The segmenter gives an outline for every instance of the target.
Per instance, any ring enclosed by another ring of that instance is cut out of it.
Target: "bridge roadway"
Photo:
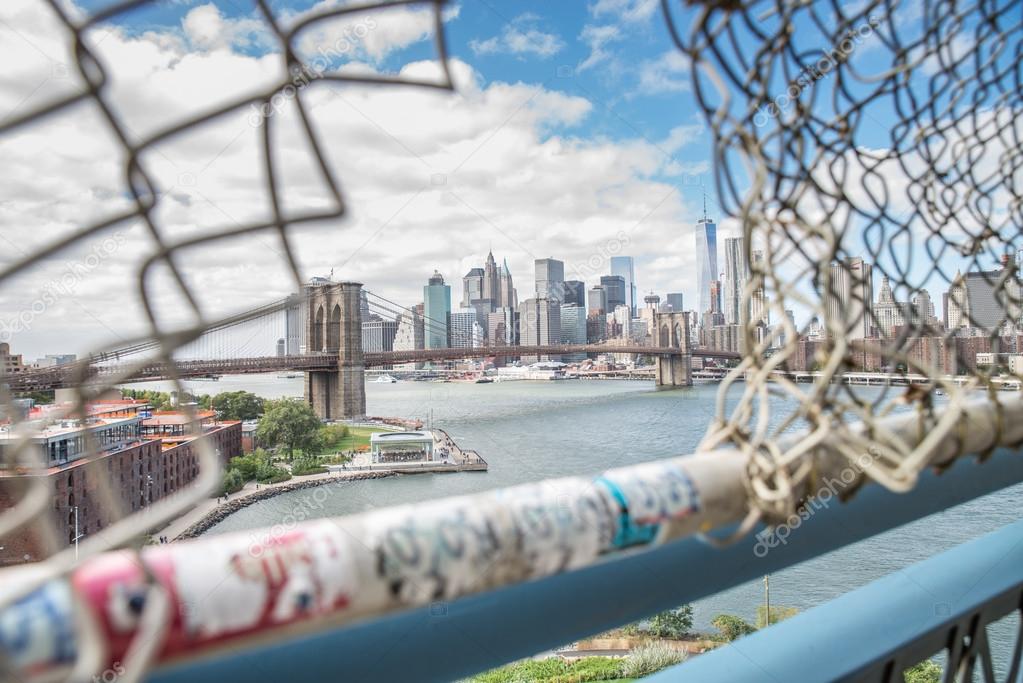
[[[174,371],[161,361],[142,365],[133,371],[126,365],[89,365],[86,361],[50,368],[27,371],[2,377],[0,381],[16,392],[58,389],[112,380],[123,383],[166,380],[176,376],[183,379],[216,375],[247,374],[292,371],[332,371],[338,369],[338,353],[327,352],[292,356],[279,356],[208,360],[181,360],[174,363]],[[583,345],[505,346],[490,346],[467,349],[434,349],[409,351],[372,352],[363,354],[366,368],[401,363],[495,357],[517,357],[587,353],[624,353],[666,356],[681,355],[678,348],[633,345],[621,346],[589,344]],[[737,353],[693,348],[688,355],[696,357],[724,359],[740,359]],[[127,373],[127,378],[115,379]]]

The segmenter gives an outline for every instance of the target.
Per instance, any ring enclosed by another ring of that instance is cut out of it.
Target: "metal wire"
[[[110,4],[90,14],[71,13],[63,1],[45,0],[71,38],[74,64],[82,85],[80,91],[8,119],[0,126],[0,140],[86,103],[96,110],[121,149],[124,160],[122,181],[131,200],[129,209],[113,211],[0,268],[0,286],[54,256],[129,223],[142,224],[151,242],[151,253],[138,264],[135,285],[145,313],[146,333],[127,341],[127,347],[148,352],[119,365],[120,372],[84,386],[90,363],[77,366],[75,399],[68,415],[85,419],[87,402],[121,383],[145,363],[160,362],[174,368],[174,353],[209,330],[231,325],[233,318],[213,319],[202,308],[202,296],[185,279],[178,264],[189,251],[220,241],[240,241],[266,232],[277,237],[287,268],[299,289],[304,281],[290,237],[296,226],[339,218],[347,212],[340,187],[306,103],[310,90],[346,83],[382,86],[412,86],[452,90],[442,16],[443,0],[397,0],[326,7],[307,13],[287,27],[264,0],[252,3],[284,64],[284,75],[267,88],[251,89],[227,103],[178,120],[135,140],[110,97],[110,77],[119,65],[103,63],[91,41],[90,31],[101,25],[122,20],[129,12],[162,4],[159,0],[132,0]],[[269,106],[299,75],[317,74],[292,97],[307,147],[312,153],[317,174],[330,199],[325,206],[288,211],[282,208],[280,179],[272,139],[275,118],[262,116],[262,162],[265,175],[264,192],[272,208],[271,219],[207,230],[198,236],[181,237],[161,224],[159,210],[164,193],[144,159],[145,153],[216,120],[255,106]],[[415,5],[428,7],[432,12],[435,50],[443,77],[434,81],[395,76],[351,74],[316,68],[298,49],[297,42],[305,32],[343,16]],[[220,480],[219,460],[210,442],[199,437],[195,442],[199,456],[199,474],[188,488],[154,503],[141,512],[130,517],[106,477],[90,476],[89,483],[113,522],[87,539],[80,547],[81,560],[114,547],[129,547],[148,582],[138,632],[118,680],[138,681],[158,650],[168,601],[139,552],[147,531],[162,525],[211,493]],[[51,495],[45,477],[26,477],[31,483],[14,507],[0,515],[0,537],[28,527],[48,546],[49,560],[38,564],[31,580],[23,582],[19,591],[0,596],[0,609],[55,576],[67,573],[75,562],[73,549],[58,541],[50,515]],[[152,285],[157,267],[168,269],[193,319],[180,327],[161,321]],[[3,467],[23,467],[30,473],[46,470],[46,461],[32,444],[31,431],[13,426],[20,437],[14,447],[5,450]],[[82,628],[81,657],[70,678],[86,680],[93,675],[99,636],[95,628]],[[14,417],[12,397],[0,375],[0,404]],[[102,347],[89,354],[93,361],[105,359],[117,347]],[[102,450],[86,431],[86,453],[97,454]],[[179,393],[186,393],[179,376],[170,378]],[[195,411],[185,405],[189,420],[197,425]]]
[[[745,360],[722,385],[717,416],[701,447],[734,444],[749,455],[748,488],[755,516],[780,521],[798,510],[800,483],[813,480],[812,448],[827,437],[852,462],[862,461],[867,475],[893,490],[910,490],[937,444],[956,437],[964,397],[985,386],[993,403],[999,400],[988,382],[996,371],[975,366],[975,350],[1023,353],[1017,255],[1023,244],[1023,206],[1020,181],[1023,164],[1022,14],[1015,0],[926,1],[915,3],[763,0],[749,3],[661,3],[673,42],[689,62],[695,99],[713,133],[716,185],[725,216],[741,226],[750,279],[743,296]],[[912,404],[923,420],[932,416],[932,392],[912,387],[895,402],[890,389],[872,397],[842,384],[844,372],[861,369],[924,374],[949,396],[949,408],[924,441],[910,447],[880,427],[877,419],[897,405]],[[925,290],[948,289],[953,319],[945,329],[932,315]],[[810,437],[794,447],[780,447],[779,435],[797,422],[810,425]],[[800,385],[781,372],[799,365],[818,365],[813,383]],[[812,323],[797,329],[786,311],[811,317],[821,325],[813,344],[799,338],[814,331]],[[737,404],[728,412],[724,399],[739,378],[746,380]],[[771,328],[750,311],[755,298],[776,324]],[[778,417],[776,395],[790,397],[791,413]],[[868,286],[871,274],[884,280],[876,302]],[[923,343],[942,351],[935,361],[919,351]],[[996,300],[995,312],[973,302],[982,298]],[[956,383],[948,375],[953,361],[962,377]],[[867,426],[862,432],[849,427],[856,421]],[[894,296],[882,300],[889,282]]]

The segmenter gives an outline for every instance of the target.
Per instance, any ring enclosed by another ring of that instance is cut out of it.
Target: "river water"
[[[352,483],[344,495],[329,496],[324,503],[323,516],[336,516],[392,505],[468,493],[548,478],[595,473],[604,469],[693,452],[714,414],[718,385],[701,385],[682,390],[656,391],[650,381],[576,380],[555,382],[507,382],[487,384],[404,382],[392,384],[367,383],[367,411],[370,415],[420,418],[446,430],[461,447],[476,449],[489,464],[489,472],[411,476]],[[771,575],[771,604],[807,609],[885,575],[1022,517],[1023,485],[1018,485]],[[710,620],[721,612],[737,614],[752,621],[764,598],[763,583],[758,579],[695,603],[696,627],[711,631]],[[266,397],[301,396],[302,380],[264,376],[226,377],[218,382],[188,382],[191,392],[206,393],[245,389]],[[212,534],[273,525],[294,509],[303,491],[272,498],[239,511],[208,532]],[[1008,630],[999,628],[996,641],[1006,641],[996,651],[1007,652]]]

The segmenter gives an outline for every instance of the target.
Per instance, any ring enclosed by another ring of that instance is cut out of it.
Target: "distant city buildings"
[[[0,344],[0,364],[2,364],[4,374],[19,373],[31,368],[27,366],[23,363],[22,354],[12,354],[8,343],[4,342]]]
[[[672,312],[684,312],[683,295],[680,291],[675,293],[666,293],[665,305],[669,306]]]
[[[46,368],[55,367],[76,362],[77,358],[76,354],[48,354],[43,357],[38,359],[34,365],[39,368]]]

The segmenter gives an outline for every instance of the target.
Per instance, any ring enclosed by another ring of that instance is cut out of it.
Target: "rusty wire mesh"
[[[772,520],[790,515],[800,502],[793,497],[815,473],[808,452],[826,440],[843,456],[855,461],[866,450],[876,454],[865,468],[867,476],[897,491],[911,488],[937,442],[956,437],[961,405],[975,388],[991,389],[992,369],[977,368],[968,356],[973,347],[1020,352],[1020,288],[1016,267],[1023,216],[1021,205],[1021,17],[1014,0],[969,3],[933,2],[895,4],[879,0],[848,6],[833,2],[708,3],[688,8],[663,0],[666,21],[677,47],[691,60],[695,98],[713,131],[717,189],[726,215],[741,224],[750,279],[742,307],[769,313],[744,320],[745,359],[722,389],[722,398],[739,375],[747,378],[738,406],[729,414],[722,408],[703,445],[733,444],[750,454],[749,489],[756,515]],[[85,17],[71,16],[59,0],[46,0],[70,35],[84,90],[0,124],[0,139],[85,101],[97,107],[125,151],[124,183],[133,205],[88,224],[0,270],[1,284],[53,254],[133,220],[143,223],[152,242],[152,254],[139,264],[136,285],[147,315],[148,334],[132,341],[155,349],[157,360],[173,366],[173,353],[222,321],[208,319],[174,257],[203,244],[266,233],[277,236],[296,284],[303,282],[288,233],[294,226],[337,218],[346,212],[341,192],[300,91],[294,102],[331,202],[328,207],[293,214],[282,209],[272,153],[272,118],[262,121],[265,191],[273,207],[273,219],[179,239],[160,224],[156,211],[163,196],[142,158],[146,150],[220,117],[266,102],[312,68],[294,47],[299,33],[342,14],[419,3],[433,7],[437,58],[446,70],[440,83],[327,72],[310,85],[344,82],[451,89],[439,0],[374,3],[325,9],[284,27],[264,0],[255,2],[289,75],[265,88],[136,140],[124,127],[106,92],[110,70],[90,49],[89,29],[157,0],[121,1]],[[920,412],[930,434],[913,448],[879,426],[878,420],[893,404],[881,396],[867,399],[835,380],[852,369],[919,372],[948,394],[949,410],[937,419],[929,392],[911,391],[903,398]],[[201,471],[193,486],[131,517],[103,478],[93,482],[113,523],[82,545],[83,558],[112,547],[140,548],[142,535],[209,493],[218,481],[217,455],[200,440]],[[0,519],[0,537],[28,524],[48,541],[52,555],[25,591],[71,568],[74,558],[48,522],[49,492],[40,479]],[[139,680],[155,653],[169,601],[153,580],[123,680]],[[184,328],[160,324],[147,283],[156,265],[168,267],[195,317]],[[892,284],[892,306],[867,306],[861,265],[859,257]],[[947,285],[958,317],[948,329],[939,323],[921,292]],[[998,314],[971,309],[965,280],[973,270],[998,304]],[[123,365],[123,374],[78,392],[72,414],[84,417],[88,399],[133,373],[152,357]],[[820,366],[811,385],[771,373],[791,367],[809,354]],[[41,467],[27,432],[4,464],[32,469]],[[811,435],[796,445],[784,445],[780,434],[799,420],[810,424]],[[770,397],[778,392],[796,400],[791,414],[772,419]],[[84,645],[73,676],[95,670],[97,648]],[[796,328],[785,312],[815,313],[821,329]],[[921,360],[920,339],[941,350],[942,363]],[[965,367],[962,383],[950,376]]]
[[[778,521],[798,511],[800,485],[813,480],[814,467],[807,455],[825,440],[846,459],[862,463],[867,476],[899,492],[911,489],[937,444],[958,437],[963,401],[983,388],[996,404],[1000,354],[1023,353],[1018,253],[1023,246],[1023,127],[1020,53],[1023,48],[1023,14],[1014,0],[834,3],[808,2],[695,3],[692,8],[662,0],[672,40],[690,62],[695,98],[713,132],[716,184],[724,214],[741,226],[750,281],[744,292],[744,361],[722,387],[717,421],[709,429],[704,448],[730,442],[750,454],[749,489],[756,516]],[[843,384],[842,377],[858,369],[924,377],[948,396],[948,411],[935,418],[933,391],[910,387],[869,394]],[[908,405],[919,411],[928,438],[912,448],[880,427],[879,416]],[[782,446],[781,433],[796,423],[810,426],[808,438]],[[746,380],[735,410],[725,411],[724,395],[740,376]],[[809,385],[777,371],[816,370]],[[994,365],[978,365],[976,351],[996,353]],[[795,400],[771,403],[775,394]],[[795,407],[778,416],[779,405]],[[810,322],[796,328],[797,315]]]
[[[399,0],[319,7],[287,22],[274,12],[267,0],[252,3],[274,44],[270,51],[283,61],[283,75],[270,86],[250,90],[228,102],[172,122],[140,138],[130,130],[109,91],[111,78],[120,65],[104,63],[95,50],[95,28],[125,20],[131,12],[163,4],[160,0],[133,0],[109,3],[84,16],[79,9],[58,0],[42,0],[57,17],[70,42],[80,89],[45,104],[0,121],[0,140],[6,140],[52,116],[63,115],[86,104],[98,111],[123,154],[123,193],[131,199],[127,209],[109,209],[107,214],[28,254],[5,264],[0,271],[0,287],[63,251],[108,236],[122,224],[143,225],[152,249],[137,263],[135,287],[143,305],[147,332],[136,338],[120,341],[116,348],[138,348],[149,352],[144,356],[119,359],[118,372],[84,384],[88,363],[77,366],[75,397],[66,417],[86,419],[88,402],[120,384],[146,363],[160,362],[173,369],[175,352],[210,330],[231,323],[232,318],[216,319],[203,310],[203,295],[181,274],[180,261],[191,250],[222,241],[242,240],[266,233],[277,238],[286,266],[299,288],[305,280],[291,244],[294,227],[339,218],[347,212],[339,183],[317,131],[316,122],[305,102],[313,90],[343,83],[382,86],[412,86],[448,90],[452,88],[443,28],[443,0]],[[166,194],[145,162],[146,152],[226,117],[243,115],[254,106],[261,111],[283,93],[294,104],[306,144],[329,199],[322,207],[285,208],[273,142],[274,117],[259,120],[265,196],[273,210],[269,220],[211,228],[198,235],[179,236],[162,224],[158,209]],[[302,52],[298,42],[305,33],[322,27],[329,32],[331,20],[407,6],[426,8],[432,14],[435,57],[441,67],[441,79],[431,80],[397,75],[342,72],[336,65]],[[85,473],[102,509],[107,513],[106,526],[84,540],[80,548],[80,560],[112,548],[125,547],[138,554],[148,531],[159,527],[211,493],[220,481],[221,464],[211,444],[201,437],[195,441],[200,469],[192,484],[132,515],[107,478],[88,468]],[[29,477],[15,504],[0,515],[0,538],[19,530],[30,530],[50,558],[34,566],[38,570],[14,592],[1,597],[6,605],[51,578],[68,572],[76,562],[74,549],[60,537],[51,514],[52,493],[44,477]],[[168,597],[140,557],[136,562],[150,581],[144,608],[121,680],[138,681],[159,649],[169,607]],[[10,431],[18,436],[15,447],[5,449],[2,466],[31,475],[46,470],[46,456],[32,442],[33,431],[20,423],[8,387],[0,381],[0,405],[14,421]],[[186,324],[169,324],[161,318],[152,284],[158,266],[169,270],[192,319]],[[97,629],[84,625],[77,631],[84,640],[69,680],[91,680],[101,651]],[[85,453],[100,454],[102,449],[86,430]],[[96,349],[89,358],[102,360],[111,347]],[[187,393],[178,376],[170,378],[180,395]],[[197,420],[193,408],[185,405],[190,420]]]

